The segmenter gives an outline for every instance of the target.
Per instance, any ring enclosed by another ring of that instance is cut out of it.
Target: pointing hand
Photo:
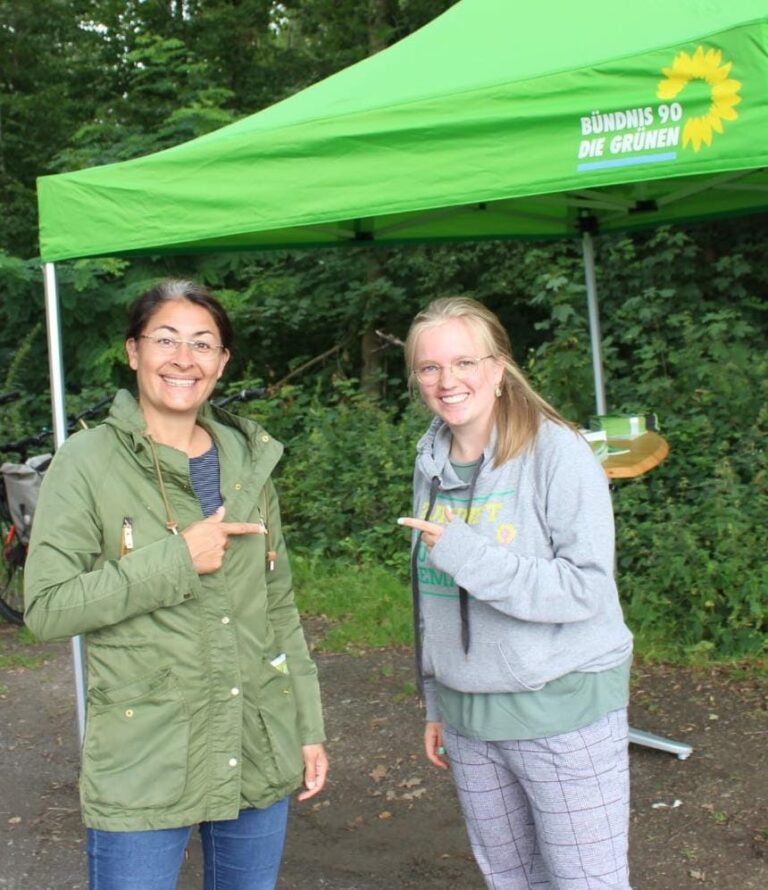
[[[397,524],[421,531],[421,539],[429,550],[435,545],[442,535],[444,531],[444,526],[431,522],[411,517],[402,517],[397,520]],[[445,513],[448,522],[452,521],[456,515],[447,507]]]
[[[186,529],[182,533],[188,547],[193,564],[198,574],[214,573],[222,566],[225,552],[228,548],[230,536],[267,533],[263,523],[231,522],[224,522],[225,507],[221,506],[206,519],[193,524]]]

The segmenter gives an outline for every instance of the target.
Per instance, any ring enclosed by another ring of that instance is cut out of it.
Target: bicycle
[[[0,452],[12,452],[21,456],[24,463],[1,465],[4,484],[0,484],[0,539],[2,546],[0,557],[0,616],[9,622],[18,625],[23,625],[23,572],[39,486],[53,455],[48,454],[26,458],[29,451],[39,446],[49,439],[51,432],[45,429],[36,435],[0,445]],[[213,404],[221,408],[235,401],[243,402],[265,397],[269,391],[264,388],[241,389],[232,395],[213,400]],[[68,431],[73,431],[80,425],[85,426],[84,421],[98,415],[113,398],[109,395],[77,416],[68,418]],[[19,393],[0,394],[0,406],[21,397]]]
[[[11,453],[20,457],[20,463],[4,462],[0,468],[2,479],[0,489],[0,616],[10,623],[22,626],[24,609],[23,594],[23,573],[38,491],[44,474],[53,456],[49,453],[27,457],[30,451],[38,448],[50,439],[51,431],[45,427],[40,433],[0,445],[0,452]],[[80,425],[85,426],[85,420],[98,415],[111,400],[112,396],[101,399],[97,404],[76,415],[68,417],[68,431],[73,431]],[[0,394],[0,405],[14,401],[22,396],[19,392]]]

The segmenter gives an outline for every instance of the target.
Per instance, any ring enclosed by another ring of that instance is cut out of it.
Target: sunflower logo
[[[723,120],[733,121],[739,116],[733,107],[742,101],[738,93],[742,83],[729,77],[733,63],[722,64],[722,51],[713,49],[705,49],[700,45],[692,56],[683,51],[678,54],[670,67],[661,69],[666,78],[658,83],[657,98],[667,100],[674,99],[692,81],[701,81],[710,88],[710,105],[705,114],[689,118],[684,125],[682,140],[683,148],[691,143],[694,151],[698,152],[702,144],[711,145],[714,132],[723,133]]]

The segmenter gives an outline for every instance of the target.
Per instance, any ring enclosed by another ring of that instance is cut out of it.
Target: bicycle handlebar
[[[0,394],[0,406],[17,400],[21,397],[21,393],[18,391],[11,391],[11,392]]]
[[[25,454],[29,449],[42,445],[52,434],[51,429],[45,428],[38,433],[13,442],[0,444],[0,452],[13,452]],[[232,402],[244,402],[254,399],[261,399],[268,395],[268,388],[261,387],[243,389],[231,395],[213,400],[213,404],[218,407],[222,407]],[[76,415],[68,415],[67,420],[67,427],[68,433],[74,431],[81,420],[89,419],[100,413],[113,399],[113,395],[108,395],[95,404]],[[16,400],[22,396],[17,391],[0,395],[0,404]]]
[[[212,403],[218,407],[222,407],[234,401],[244,402],[254,399],[260,399],[268,396],[268,388],[254,388],[244,389],[232,395],[215,399]]]
[[[29,449],[40,446],[50,438],[52,431],[48,428],[43,428],[39,433],[11,442],[0,444],[0,452],[13,452],[26,454]],[[108,404],[112,401],[113,395],[102,398],[99,402],[76,415],[68,415],[67,420],[67,432],[75,431],[79,422],[97,415]],[[10,401],[9,396],[21,397],[19,393],[9,393],[4,396],[0,396],[0,405],[3,400]]]

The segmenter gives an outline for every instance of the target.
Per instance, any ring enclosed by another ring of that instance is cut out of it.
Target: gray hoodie
[[[414,476],[414,516],[425,517],[434,478],[440,482],[430,520],[446,525],[446,506],[456,514],[430,553],[420,541],[415,560],[422,667],[428,720],[439,719],[433,680],[460,692],[528,692],[572,671],[598,672],[618,666],[631,655],[632,637],[623,620],[614,578],[614,531],[612,510],[606,475],[585,440],[576,431],[543,418],[534,446],[497,468],[492,467],[495,436],[487,448],[476,480],[470,516],[467,511],[470,484],[460,481],[449,461],[451,431],[438,417],[419,443]],[[469,593],[470,650],[465,653],[462,643],[458,586]]]

